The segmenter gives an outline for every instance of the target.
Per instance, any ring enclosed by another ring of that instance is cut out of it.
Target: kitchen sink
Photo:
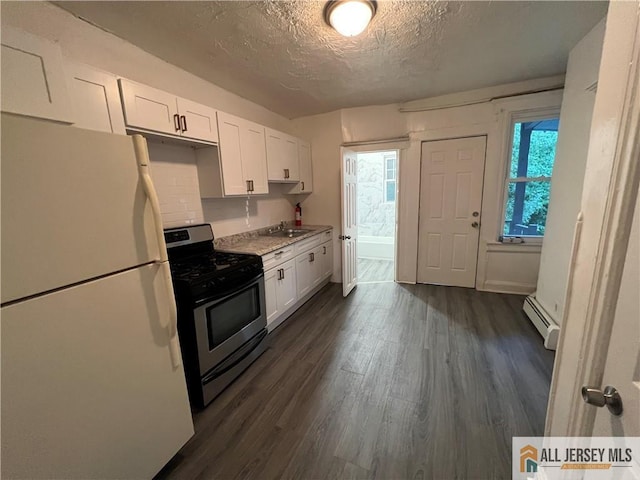
[[[264,236],[274,237],[287,238],[293,238],[301,236],[308,233],[313,230],[301,229],[282,229],[284,230],[279,230],[264,234]]]

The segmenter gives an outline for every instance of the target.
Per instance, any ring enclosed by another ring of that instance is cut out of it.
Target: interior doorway
[[[368,283],[391,282],[395,280],[396,225],[398,164],[398,150],[393,150],[357,153],[357,200],[356,204],[357,212],[357,261],[358,283]]]

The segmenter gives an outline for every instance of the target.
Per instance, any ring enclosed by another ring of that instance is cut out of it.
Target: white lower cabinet
[[[314,285],[315,275],[315,263],[311,260],[314,255],[314,251],[309,251],[309,252],[301,254],[296,258],[297,287],[298,297],[301,298],[311,291]]]
[[[298,299],[296,285],[296,274],[295,261],[291,260],[272,269],[265,273],[266,313],[268,326],[274,322],[278,317],[295,304]]]
[[[263,256],[263,264],[267,269],[265,275],[266,308],[267,324],[270,331],[279,325],[319,287],[331,276],[333,268],[333,255],[332,240],[332,231],[329,230],[286,247],[278,251]],[[322,240],[326,242],[319,245]]]

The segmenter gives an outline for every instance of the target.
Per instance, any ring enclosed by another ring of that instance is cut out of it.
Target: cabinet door
[[[323,280],[327,277],[331,276],[333,272],[333,242],[331,241],[322,245],[321,248],[322,261],[321,265],[322,275],[321,275]]]
[[[248,190],[243,171],[243,166],[241,145],[243,124],[244,120],[222,112],[217,112],[219,139],[219,151],[222,174],[224,196],[239,195],[246,195]]]
[[[242,167],[244,175],[244,180],[251,181],[252,189],[251,194],[266,194],[269,192],[268,183],[265,136],[265,128],[258,124],[244,120],[242,120],[243,127],[240,132],[241,138]]]
[[[74,112],[75,126],[81,128],[117,134],[126,134],[123,114],[118,87],[117,79],[114,75],[98,70],[86,65],[67,60],[66,68]]]
[[[300,179],[299,169],[298,148],[298,142],[295,137],[285,136],[284,139],[284,155],[285,163],[284,168],[288,170],[289,175],[288,176],[287,181],[296,182]]]
[[[65,76],[63,60],[59,46],[56,44],[11,27],[3,25],[1,43],[1,111],[69,123],[73,123],[73,113]]]
[[[268,170],[268,181],[282,181],[284,178],[284,135],[280,132],[267,128],[265,129],[266,143],[266,151]]]
[[[278,281],[277,296],[278,311],[283,312],[285,311],[296,303],[298,297],[297,292],[296,269],[295,260],[291,260],[279,266],[277,270],[281,270],[281,277]]]
[[[310,143],[299,140],[298,143],[299,182],[291,189],[289,193],[311,193],[313,189],[313,183],[311,153],[311,148]]]
[[[177,109],[177,99],[175,95],[124,79],[119,80],[126,126],[129,127],[174,135],[179,135],[180,127],[176,121]]]
[[[314,288],[320,284],[324,278],[324,261],[323,246],[317,246],[312,252],[311,272],[312,278],[312,288]]]
[[[307,252],[296,257],[297,292],[299,300],[301,298],[311,291],[313,283],[312,272],[311,252]]]
[[[180,117],[181,125],[181,135],[185,137],[213,142],[218,142],[218,132],[216,115],[216,111],[209,107],[178,97],[177,100],[177,106]]]
[[[267,271],[264,276],[265,288],[266,312],[267,325],[271,324],[280,314],[278,307],[278,268],[274,268],[274,269]]]
[[[299,178],[298,151],[298,146],[296,138],[272,129],[266,128],[266,142],[267,154],[268,176],[269,181],[282,183],[297,182]]]

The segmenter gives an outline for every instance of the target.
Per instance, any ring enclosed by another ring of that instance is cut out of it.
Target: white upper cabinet
[[[180,128],[176,96],[160,90],[120,78],[119,82],[127,127],[174,135],[180,135]]]
[[[242,167],[245,175],[245,180],[251,181],[251,194],[268,194],[267,163],[265,141],[265,127],[255,123],[244,120],[243,122],[244,126],[241,130]]]
[[[66,59],[65,65],[75,120],[74,126],[87,129],[117,134],[126,134],[124,119],[118,88],[117,77],[89,66],[71,61]]]
[[[311,193],[313,189],[313,178],[311,154],[311,145],[307,142],[300,140],[298,142],[299,177],[300,181],[291,189],[289,193]]]
[[[268,181],[286,183],[299,182],[298,140],[296,138],[278,131],[272,129],[266,128],[266,139],[268,174]]]
[[[73,123],[73,114],[66,81],[62,56],[58,45],[9,26],[3,26],[1,34],[1,110],[5,112],[69,123]]]
[[[223,112],[217,112],[217,119],[219,138],[219,145],[217,150],[211,149],[196,150],[198,165],[198,174],[201,196],[205,198],[212,197],[222,197],[268,193],[268,188],[265,137],[265,130],[263,126]]]
[[[216,116],[214,109],[176,96],[172,94],[144,85],[120,78],[119,82],[126,126],[131,129],[158,133],[214,143],[218,140]]]
[[[206,140],[217,143],[218,141],[218,133],[216,115],[216,110],[206,106],[178,97],[177,102],[178,112],[180,116],[181,135],[184,137]]]

